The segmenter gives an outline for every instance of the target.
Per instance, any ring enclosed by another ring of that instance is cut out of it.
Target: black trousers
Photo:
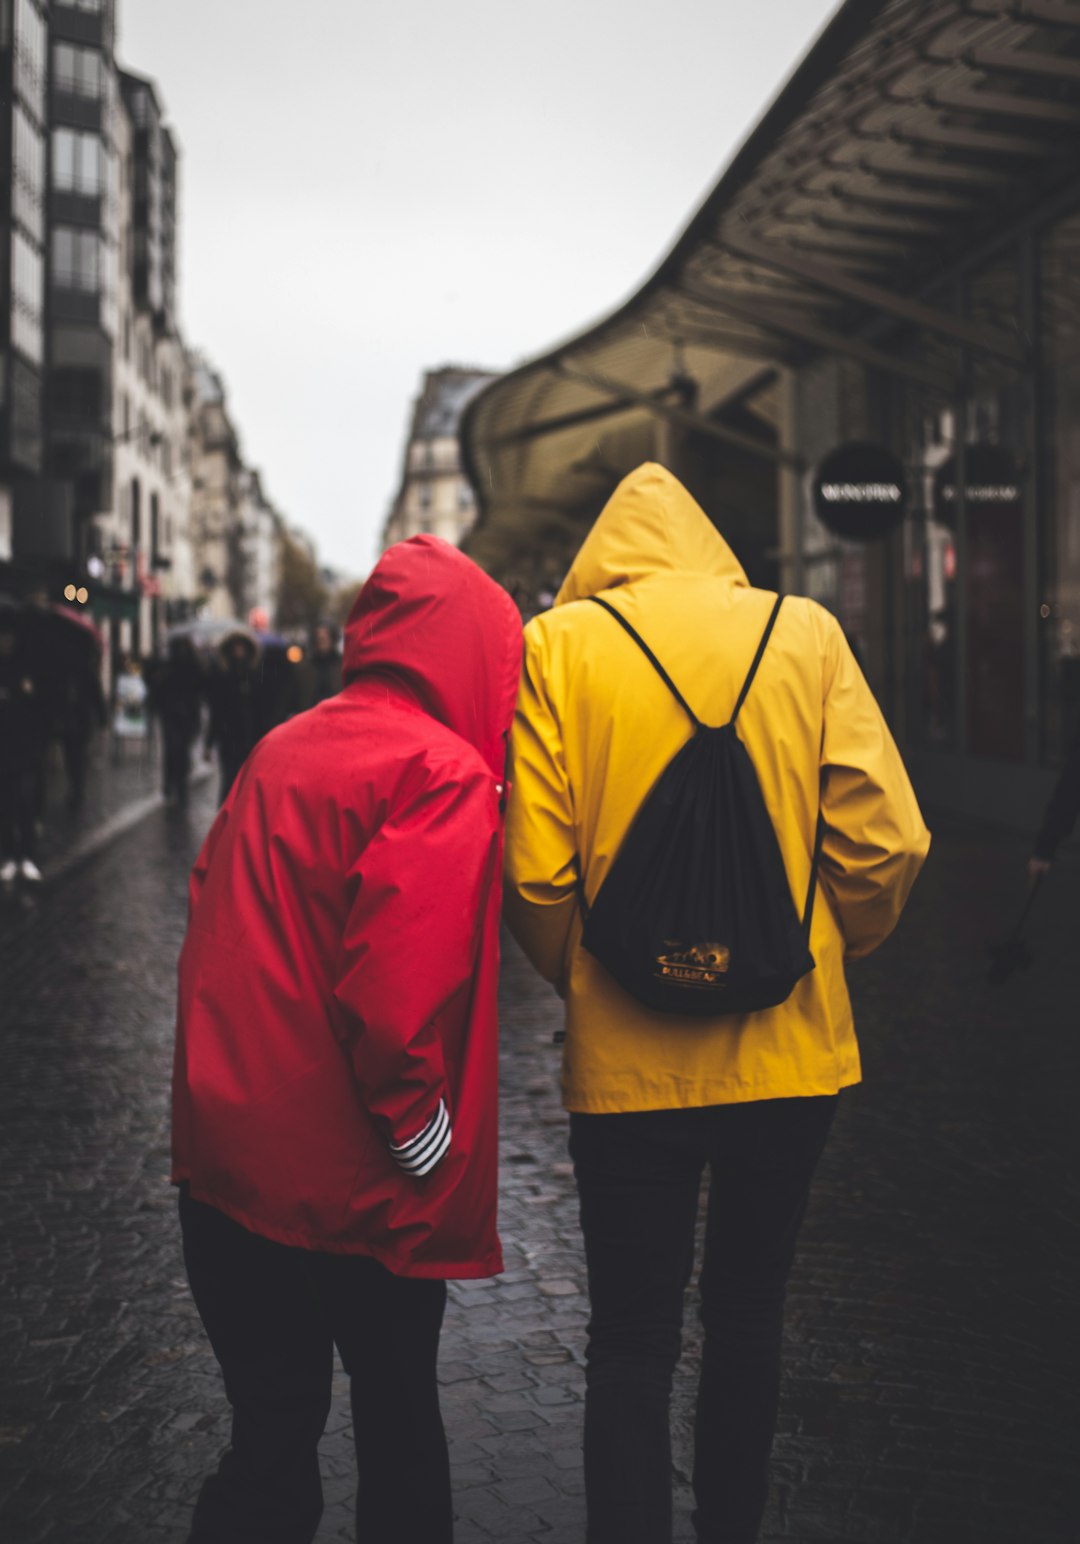
[[[163,745],[163,776],[165,797],[174,795],[180,805],[187,803],[192,735],[183,727],[178,728],[163,721],[162,731]]]
[[[0,764],[0,859],[34,859],[36,845],[37,768],[35,763],[2,760]]]
[[[231,1446],[199,1495],[189,1544],[311,1544],[323,1507],[317,1448],[330,1408],[334,1344],[349,1375],[358,1472],[356,1544],[385,1544],[405,1538],[450,1544],[453,1532],[448,1453],[438,1400],[436,1360],[446,1296],[446,1282],[395,1277],[371,1258],[318,1253],[277,1244],[247,1231],[215,1209],[193,1200],[181,1187],[180,1210],[185,1262],[194,1298],[222,1372],[233,1415]]]
[[[706,1165],[711,1170],[701,1297],[704,1344],[696,1418],[693,1481],[697,1537],[708,1544],[755,1544],[768,1492],[768,1464],[778,1409],[783,1308],[786,1285],[811,1180],[834,1114],[835,1097],[770,1100],[693,1109],[605,1115],[571,1114],[570,1149],[579,1191],[591,1306],[588,1330],[584,1453],[589,1544],[669,1544],[672,1534],[669,1405],[673,1374],[681,1349],[683,1294],[692,1274],[700,1181]]]
[[[69,809],[74,811],[81,808],[85,798],[89,761],[90,734],[79,729],[69,729],[63,733],[63,751],[67,784],[67,801]]]

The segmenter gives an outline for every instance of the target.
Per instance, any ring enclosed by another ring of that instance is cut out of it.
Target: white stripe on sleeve
[[[445,1155],[449,1148],[451,1140],[451,1125],[444,1101],[440,1100],[437,1110],[423,1130],[404,1144],[391,1144],[390,1151],[395,1160],[404,1171],[418,1177],[426,1176]]]

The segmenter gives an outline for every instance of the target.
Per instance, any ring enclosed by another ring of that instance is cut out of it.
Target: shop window
[[[909,472],[909,512],[902,534],[905,587],[906,668],[904,673],[907,729],[911,738],[930,749],[953,749],[956,743],[957,601],[957,550],[954,530],[941,516],[945,511],[934,499],[935,484],[956,452],[955,413],[944,397],[910,388],[904,395],[902,445]]]
[[[1025,523],[1037,517],[1030,504],[1027,468],[1031,440],[1029,375],[980,351],[970,356],[970,387],[965,409],[966,531],[966,658],[965,709],[967,749],[974,755],[1017,761],[1025,756]],[[1019,247],[1014,246],[966,280],[965,305],[971,321],[1021,338],[1023,312]]]
[[[1044,382],[1044,427],[1046,491],[1039,615],[1044,710],[1043,754],[1051,763],[1061,760],[1080,722],[1080,215],[1078,211],[1049,231],[1043,240],[1041,257]]]
[[[908,646],[907,706],[912,735],[928,747],[961,749],[976,757],[1019,762],[1025,755],[1025,521],[1031,518],[1027,461],[1031,432],[1031,391],[1027,374],[975,349],[964,358],[953,345],[920,336],[914,343],[920,363],[940,363],[943,377],[968,378],[968,392],[962,402],[929,390],[907,389],[903,446],[913,478],[912,512],[904,532]],[[998,331],[1018,331],[1023,313],[1019,250],[1012,246],[956,289],[932,297],[943,308],[962,304],[968,319]]]

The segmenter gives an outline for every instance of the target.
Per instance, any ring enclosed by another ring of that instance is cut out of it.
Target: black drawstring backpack
[[[736,733],[736,720],[758,669],[782,603],[778,596],[728,723],[715,727],[702,725],[648,646],[621,613],[599,597],[590,598],[616,619],[648,659],[693,723],[694,733],[668,765],[637,814],[591,907],[580,885],[585,921],[582,943],[629,993],[651,1010],[706,1017],[753,1012],[780,1004],[815,964],[808,943],[823,831],[820,812],[806,900],[801,922],[795,908],[779,846],[750,756]]]

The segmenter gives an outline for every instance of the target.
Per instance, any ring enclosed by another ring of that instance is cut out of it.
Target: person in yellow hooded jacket
[[[622,481],[587,536],[550,610],[530,622],[512,745],[513,788],[507,834],[507,921],[531,961],[565,999],[563,1093],[581,1207],[591,1306],[586,1358],[585,1469],[589,1544],[667,1544],[671,1537],[669,1398],[681,1341],[682,1296],[691,1274],[700,1180],[711,1170],[701,1307],[705,1335],[695,1434],[694,1517],[698,1538],[711,1544],[754,1544],[763,1514],[778,1403],[784,1292],[809,1189],[841,1089],[860,1081],[859,1056],[843,966],[875,949],[893,930],[930,842],[895,743],[834,616],[808,598],[786,597],[737,722],[777,836],[793,898],[807,895],[820,809],[823,835],[809,942],[815,965],[779,1006],[739,1017],[689,1018],[643,1008],[582,945],[583,905],[591,906],[649,790],[693,731],[686,714],[640,649],[590,597],[602,596],[645,640],[701,723],[727,723],[777,597],[752,587],[730,548],[689,492],[661,465],[645,464]]]

